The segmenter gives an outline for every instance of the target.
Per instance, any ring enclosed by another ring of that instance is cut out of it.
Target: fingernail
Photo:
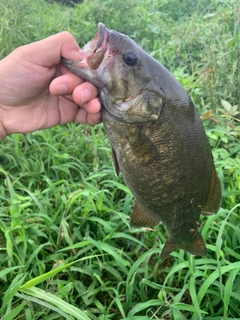
[[[81,93],[81,97],[83,102],[88,102],[90,100],[91,94],[89,90],[87,89],[83,89]]]

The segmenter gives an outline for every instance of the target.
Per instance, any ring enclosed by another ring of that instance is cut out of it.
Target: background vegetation
[[[207,244],[208,255],[202,258],[193,256],[182,251],[172,253],[170,257],[161,262],[159,255],[167,236],[163,225],[154,229],[134,229],[129,224],[132,196],[123,182],[114,176],[110,156],[108,140],[101,125],[95,127],[73,124],[25,135],[15,134],[1,141],[0,158],[0,319],[77,319],[92,320],[119,319],[123,320],[170,319],[240,319],[240,125],[239,121],[240,79],[239,71],[240,65],[239,27],[240,3],[234,0],[183,0],[142,0],[120,1],[112,0],[89,0],[73,7],[42,0],[0,0],[0,57],[2,58],[16,47],[45,37],[63,30],[68,30],[75,36],[81,46],[94,37],[97,23],[101,21],[108,27],[127,34],[169,69],[189,93],[202,117],[212,148],[216,166],[223,189],[222,207],[216,215],[201,220],[201,232]]]

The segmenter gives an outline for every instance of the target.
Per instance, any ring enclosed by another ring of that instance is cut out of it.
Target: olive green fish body
[[[132,224],[138,226],[150,226],[157,225],[161,220],[167,228],[169,235],[161,256],[164,259],[171,251],[180,248],[194,254],[205,255],[206,249],[202,237],[198,231],[200,213],[209,214],[217,212],[221,201],[221,190],[219,181],[217,177],[209,144],[200,119],[189,97],[183,88],[163,66],[145,52],[132,40],[126,36],[115,31],[107,29],[100,22],[97,35],[84,48],[85,55],[82,60],[73,62],[63,59],[63,64],[74,73],[96,85],[99,89],[100,98],[103,106],[102,119],[112,147],[112,156],[116,174],[121,173],[136,200],[131,219]]]
[[[123,177],[137,201],[145,208],[154,215],[158,222],[162,221],[167,228],[171,238],[182,247],[181,243],[191,243],[197,233],[199,217],[203,206],[207,203],[211,182],[210,177],[216,173],[213,164],[206,166],[206,161],[212,162],[212,156],[203,127],[191,103],[190,107],[186,108],[185,117],[182,109],[180,114],[176,114],[167,108],[163,110],[157,122],[135,125],[118,122],[104,110],[103,117],[105,128],[118,161],[118,165]],[[200,246],[200,253],[205,253],[205,247]],[[186,126],[186,115],[191,125]],[[139,222],[135,218],[133,222],[136,226]],[[196,144],[196,151],[192,148]],[[143,225],[152,225],[147,222]],[[179,120],[183,117],[182,124]]]

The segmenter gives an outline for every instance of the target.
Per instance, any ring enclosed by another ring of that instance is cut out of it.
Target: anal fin
[[[131,216],[130,222],[135,226],[155,226],[159,224],[160,222],[161,221],[157,218],[150,212],[146,209],[137,201],[135,201],[135,205],[132,213]]]

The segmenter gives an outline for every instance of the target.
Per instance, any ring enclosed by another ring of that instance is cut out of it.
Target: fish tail
[[[197,232],[191,242],[185,243],[177,243],[171,238],[167,239],[166,243],[162,251],[161,256],[160,256],[162,260],[166,258],[171,252],[177,249],[182,249],[194,255],[204,256],[207,253],[205,244],[201,235],[199,232]]]

